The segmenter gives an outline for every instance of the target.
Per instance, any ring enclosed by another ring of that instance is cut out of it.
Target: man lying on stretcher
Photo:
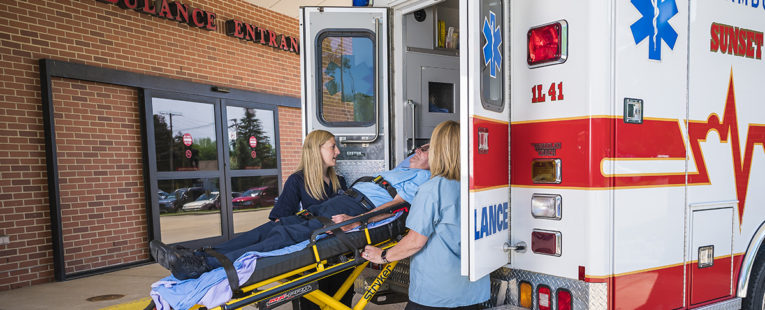
[[[310,206],[297,215],[282,217],[276,222],[268,222],[233,239],[213,247],[212,249],[222,254],[232,261],[249,251],[267,252],[286,247],[309,239],[315,230],[324,226],[316,217],[331,218],[333,222],[338,223],[359,215],[399,203],[411,201],[420,185],[430,179],[428,160],[428,144],[416,149],[415,154],[409,159],[409,168],[396,167],[392,170],[380,173],[378,178],[358,182],[343,194],[338,195],[320,204]],[[180,280],[196,278],[208,271],[221,266],[217,259],[201,250],[193,250],[177,246],[168,246],[157,240],[152,240],[150,244],[151,253],[160,265],[171,271],[172,275]]]

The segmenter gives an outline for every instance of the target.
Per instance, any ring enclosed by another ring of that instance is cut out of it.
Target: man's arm
[[[388,202],[377,207],[372,210],[362,214],[358,216],[360,216],[377,211],[383,209],[392,205],[400,204],[406,201],[397,194],[392,201]],[[345,214],[340,214],[332,216],[333,222],[338,223],[346,221],[354,218],[356,218]],[[369,222],[374,222],[382,220],[389,217],[393,215],[389,213],[387,214],[381,214],[373,217],[369,219]],[[354,228],[361,223],[356,222],[342,227],[343,231],[347,231]]]

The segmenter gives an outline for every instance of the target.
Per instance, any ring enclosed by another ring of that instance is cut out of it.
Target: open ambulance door
[[[508,43],[506,19],[509,15],[509,5],[507,1],[497,0],[460,0],[460,101],[462,113],[460,117],[461,129],[461,193],[462,217],[461,254],[461,272],[474,281],[509,263],[509,256],[504,250],[504,246],[510,239],[509,201],[510,197],[509,186],[509,88]]]
[[[341,152],[337,159],[337,169],[349,185],[359,177],[389,169],[388,97],[389,91],[388,80],[389,68],[388,12],[386,8],[355,7],[302,7],[300,13],[301,39],[301,59],[303,126],[303,136],[316,129],[327,130],[335,135]]]

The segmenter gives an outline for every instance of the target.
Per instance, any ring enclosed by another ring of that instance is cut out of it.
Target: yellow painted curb
[[[153,300],[149,297],[148,297],[128,302],[107,307],[101,308],[101,310],[133,310],[137,309],[142,310]]]

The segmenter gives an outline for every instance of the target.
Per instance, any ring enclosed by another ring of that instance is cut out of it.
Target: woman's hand
[[[367,260],[373,263],[380,264],[384,264],[381,257],[382,249],[369,245],[367,245],[364,250],[362,254],[362,257]]]

